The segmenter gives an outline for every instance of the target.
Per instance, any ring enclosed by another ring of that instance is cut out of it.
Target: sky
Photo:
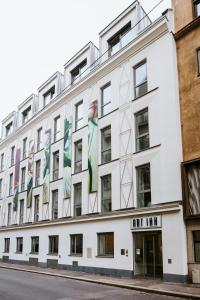
[[[98,47],[98,33],[109,23],[133,2],[133,0],[31,0],[0,0],[0,81],[1,85],[0,108],[0,120],[2,120],[10,113],[14,110],[17,110],[17,106],[21,103],[33,93],[37,93],[37,88],[53,74],[57,71],[63,72],[63,65],[88,42],[92,40]],[[163,11],[170,6],[171,0],[164,0],[163,3],[149,16],[153,19],[160,16]],[[147,13],[161,0],[142,0],[140,1]]]

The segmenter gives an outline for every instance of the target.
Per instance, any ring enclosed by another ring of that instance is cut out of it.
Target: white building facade
[[[185,227],[183,221],[180,164],[182,158],[175,42],[173,36],[172,11],[168,11],[152,24],[137,1],[136,1],[99,33],[100,41],[99,49],[90,42],[64,65],[64,74],[57,72],[39,88],[37,95],[33,94],[2,122],[2,138],[0,144],[0,259],[6,261],[92,272],[120,276],[162,276],[164,280],[185,281],[187,276],[187,260]]]

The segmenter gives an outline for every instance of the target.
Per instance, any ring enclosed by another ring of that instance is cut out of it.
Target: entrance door
[[[145,276],[158,277],[162,276],[163,271],[162,260],[162,243],[161,232],[140,232],[138,233],[134,233],[134,246],[135,252],[134,250],[135,255],[134,259],[135,263],[135,275],[141,275]]]

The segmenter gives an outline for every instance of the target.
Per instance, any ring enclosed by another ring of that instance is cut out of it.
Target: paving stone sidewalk
[[[118,278],[114,277],[91,274],[80,272],[56,269],[44,268],[37,267],[25,265],[17,264],[6,263],[0,262],[0,272],[2,268],[12,269],[16,270],[52,276],[62,277],[63,278],[84,281],[93,283],[97,283],[107,285],[120,287],[122,288],[133,289],[145,292],[160,294],[191,299],[200,299],[200,285],[196,285],[187,283],[182,284],[180,283],[172,283],[164,282],[160,279],[155,279],[136,278],[132,279],[128,278]]]

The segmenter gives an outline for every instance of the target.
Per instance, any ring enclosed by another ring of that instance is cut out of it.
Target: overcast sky
[[[90,40],[98,46],[98,34],[104,27],[134,1],[132,0],[29,0],[0,0],[0,80],[1,86],[0,105],[0,120],[2,120],[32,93],[36,93],[39,86],[58,70],[62,72],[64,63],[69,60],[72,56]],[[166,8],[170,7],[171,0],[165,0],[155,11],[150,17],[154,18],[159,16]],[[147,13],[161,0],[142,0],[140,1]]]

